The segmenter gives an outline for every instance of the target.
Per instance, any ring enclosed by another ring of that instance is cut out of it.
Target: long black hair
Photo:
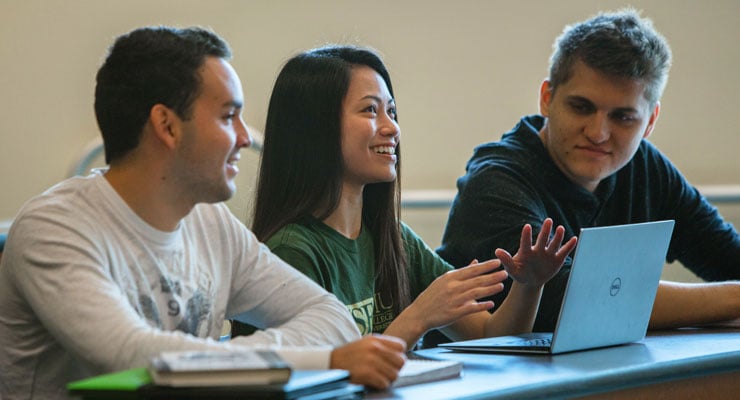
[[[369,66],[382,77],[392,97],[394,97],[390,76],[380,57],[372,50],[351,46],[327,46],[296,55],[285,64],[277,78],[270,100],[264,136],[252,229],[261,241],[265,241],[283,227],[310,217],[325,219],[337,208],[340,199],[345,168],[341,148],[341,118],[343,101],[348,91],[353,66]],[[396,151],[396,181],[366,184],[363,194],[362,220],[373,236],[377,272],[376,284],[384,301],[390,301],[397,314],[411,303],[407,269],[407,260],[400,233],[400,146]]]

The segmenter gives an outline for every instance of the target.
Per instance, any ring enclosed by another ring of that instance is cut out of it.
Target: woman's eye
[[[372,105],[367,107],[363,110],[364,112],[377,113],[377,107],[374,105]]]
[[[237,118],[239,118],[240,114],[238,111],[232,111],[223,115],[223,119],[228,123],[230,123]]]

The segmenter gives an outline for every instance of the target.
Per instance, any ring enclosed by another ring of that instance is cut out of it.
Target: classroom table
[[[416,351],[419,356],[443,360],[456,360],[464,363],[462,377],[398,388],[394,390],[368,393],[365,398],[372,399],[568,399],[576,398],[599,399],[627,398],[632,399],[740,399],[740,329],[735,328],[686,328],[668,331],[652,331],[641,341],[624,345],[556,355],[524,355],[465,353],[438,348]]]

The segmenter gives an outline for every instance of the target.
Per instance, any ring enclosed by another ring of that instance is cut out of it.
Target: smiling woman
[[[348,307],[362,333],[383,333],[402,338],[411,348],[427,330],[441,327],[454,338],[467,339],[490,335],[530,331],[542,285],[556,272],[576,242],[572,239],[561,248],[563,229],[558,228],[550,241],[548,229],[532,246],[531,231],[526,226],[522,231],[522,249],[513,259],[508,253],[499,255],[502,261],[472,262],[470,266],[456,271],[432,251],[399,217],[400,190],[397,184],[400,174],[400,134],[395,97],[389,74],[380,58],[370,49],[347,46],[328,46],[299,54],[288,61],[277,78],[269,106],[257,193],[253,230],[277,255],[334,294]],[[517,282],[513,285],[512,298],[493,316],[487,312],[493,303],[475,301],[480,297],[499,292],[507,275],[505,271],[491,272],[503,263]],[[235,323],[235,333],[250,332]]]
[[[352,69],[350,84],[344,99],[341,121],[341,143],[344,162],[344,184],[343,195],[349,195],[348,191],[353,190],[355,198],[360,198],[366,184],[395,181],[397,159],[396,150],[400,137],[400,129],[396,120],[396,109],[395,102],[386,84],[379,74],[369,67],[357,66]],[[356,236],[357,232],[345,232],[345,234]]]
[[[258,238],[265,241],[287,225],[312,216],[319,220],[332,219],[332,229],[353,240],[359,236],[362,219],[366,220],[366,229],[374,244],[370,252],[377,261],[379,286],[388,290],[384,295],[397,311],[408,304],[408,280],[404,266],[398,221],[397,186],[401,154],[398,142],[399,131],[392,83],[385,65],[375,53],[367,49],[335,46],[317,49],[297,55],[286,63],[276,81],[270,100],[254,210],[253,229]],[[376,153],[373,146],[394,147],[394,155]]]

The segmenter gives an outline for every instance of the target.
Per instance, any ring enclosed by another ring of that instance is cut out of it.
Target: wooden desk
[[[463,361],[463,377],[401,388],[391,391],[370,393],[365,397],[371,399],[563,399],[579,398],[600,399],[612,398],[679,399],[740,399],[740,329],[683,329],[673,331],[652,332],[643,341],[621,346],[551,356],[533,355],[528,356],[461,353],[437,348],[419,351],[419,355],[437,359]]]

